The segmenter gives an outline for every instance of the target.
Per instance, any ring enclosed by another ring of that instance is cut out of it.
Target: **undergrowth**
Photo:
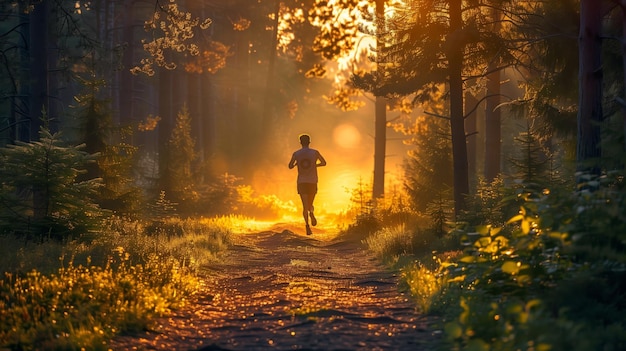
[[[64,243],[53,241],[36,244],[25,244],[7,236],[1,238],[2,242],[13,244],[2,248],[4,275],[0,282],[0,348],[19,350],[55,349],[60,350],[106,350],[108,341],[117,334],[149,329],[153,320],[185,305],[190,297],[200,288],[199,268],[209,260],[214,259],[230,242],[230,231],[222,225],[223,219],[184,220],[174,219],[163,220],[156,225],[112,217],[106,225],[107,232],[88,242],[76,240]],[[21,244],[22,248],[12,252],[7,250],[16,249]],[[56,257],[56,263],[52,264],[52,257]]]
[[[401,287],[411,293],[418,308],[423,312],[441,316],[445,339],[440,348],[447,350],[496,351],[521,350],[553,351],[622,350],[626,349],[626,238],[626,188],[621,173],[610,173],[597,178],[581,176],[587,182],[575,191],[566,188],[542,189],[517,183],[504,190],[497,206],[502,212],[483,216],[487,209],[469,213],[468,221],[456,223],[446,235],[441,236],[431,229],[397,224],[386,225],[377,221],[380,227],[363,240],[372,253],[402,274]],[[507,213],[512,206],[517,206],[517,213]],[[495,208],[495,199],[489,199],[491,209]]]

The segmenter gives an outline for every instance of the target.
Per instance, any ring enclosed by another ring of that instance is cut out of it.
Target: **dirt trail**
[[[160,322],[158,329],[138,336],[117,338],[110,347],[114,350],[368,350],[434,350],[438,337],[431,327],[434,319],[419,315],[407,296],[398,292],[396,275],[387,271],[363,251],[358,243],[335,239],[317,227],[313,236],[305,236],[299,229],[289,225],[276,225],[270,230],[259,233],[242,235],[223,261],[210,267],[205,294],[201,294],[193,305]]]

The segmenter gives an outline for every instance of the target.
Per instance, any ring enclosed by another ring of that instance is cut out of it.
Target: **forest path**
[[[111,345],[112,350],[365,350],[434,350],[439,336],[433,334],[433,318],[420,315],[407,295],[399,292],[397,286],[397,276],[387,270],[365,251],[359,243],[335,238],[323,229],[315,228],[313,236],[306,236],[301,229],[289,224],[278,224],[269,230],[258,233],[237,235],[236,242],[223,260],[208,267],[205,292],[198,295],[193,304],[160,321],[157,330],[137,335],[117,338]]]

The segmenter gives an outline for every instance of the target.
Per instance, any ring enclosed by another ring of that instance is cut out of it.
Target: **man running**
[[[303,215],[306,226],[306,234],[311,236],[312,232],[309,223],[309,216],[311,225],[315,226],[317,223],[314,213],[313,201],[317,192],[317,186],[318,180],[317,167],[326,166],[326,161],[317,150],[309,148],[310,140],[310,136],[306,134],[301,134],[299,138],[302,148],[294,152],[288,166],[292,170],[296,165],[298,170],[297,185],[297,190],[301,198],[303,209]]]

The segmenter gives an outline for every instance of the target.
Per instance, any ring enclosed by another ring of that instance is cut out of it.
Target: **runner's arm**
[[[318,150],[317,155],[317,159],[320,161],[316,163],[316,166],[319,167],[325,166],[327,164],[326,161],[322,155],[321,155]]]
[[[293,169],[296,166],[297,162],[296,164],[295,152],[294,155],[293,153],[290,161],[288,165],[289,169]]]

